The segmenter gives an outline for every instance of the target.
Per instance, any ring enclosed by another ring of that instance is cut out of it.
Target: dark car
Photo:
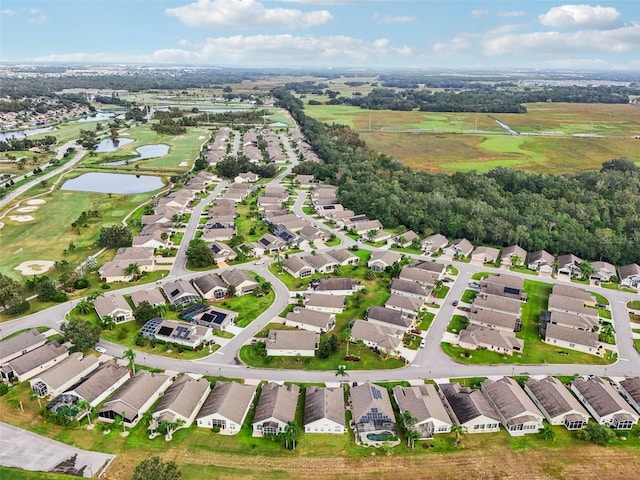
[[[411,334],[416,335],[421,335],[422,333],[422,331],[418,329],[411,329],[410,332]]]
[[[457,301],[459,300],[456,300],[452,302],[453,307],[454,306],[457,306],[459,302]]]

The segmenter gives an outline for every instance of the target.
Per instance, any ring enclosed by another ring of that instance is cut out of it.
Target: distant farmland
[[[499,166],[512,167],[539,172],[572,172],[599,168],[604,161],[623,156],[640,163],[640,139],[632,137],[640,135],[640,105],[572,104],[528,104],[528,114],[497,114],[373,111],[341,106],[304,106],[307,114],[324,122],[345,124],[359,131],[362,139],[373,149],[387,154],[414,168],[432,171],[486,171]],[[517,136],[508,135],[496,122],[496,118],[522,134]]]

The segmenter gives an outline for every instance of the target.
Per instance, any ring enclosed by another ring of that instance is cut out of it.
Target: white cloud
[[[186,45],[182,42],[181,48],[157,50],[148,55],[123,55],[104,53],[73,53],[47,56],[33,59],[42,62],[84,62],[177,63],[199,63],[225,65],[249,65],[257,67],[316,65],[338,65],[345,66],[374,64],[380,60],[394,61],[401,57],[409,57],[413,51],[407,46],[393,47],[388,39],[379,39],[369,42],[356,38],[345,36],[334,36],[320,37],[283,35],[260,35],[248,36],[238,35],[227,37],[207,38],[203,43]]]
[[[514,32],[520,30],[521,30],[529,25],[522,23],[519,24],[514,23],[510,24],[502,24],[488,30],[484,33],[484,36],[501,35]]]
[[[472,44],[468,37],[469,36],[459,36],[454,38],[448,42],[443,42],[434,44],[432,48],[435,53],[442,55],[446,55],[459,53],[470,48]]]
[[[510,34],[499,36],[487,35],[483,42],[484,53],[489,56],[504,55],[536,55],[540,54],[567,55],[578,53],[597,52],[620,53],[635,51],[640,52],[640,23],[630,23],[617,29],[605,30],[585,30],[574,32],[538,32],[523,34]]]
[[[47,22],[49,18],[45,15],[41,14],[35,14],[37,15],[31,17],[26,21],[31,24],[43,24]]]
[[[412,22],[416,20],[416,16],[400,16],[382,15],[378,13],[374,13],[374,19],[377,23],[382,24],[405,23]]]
[[[551,8],[547,13],[538,16],[540,23],[546,26],[560,28],[567,28],[578,27],[600,29],[610,28],[615,25],[620,13],[613,7],[592,6],[583,4],[579,5],[565,5]]]
[[[303,28],[324,24],[333,18],[328,10],[305,12],[300,10],[280,8],[266,8],[265,5],[255,0],[198,0],[197,2],[175,8],[169,8],[165,10],[166,14],[176,17],[185,24],[193,26],[204,26],[218,28],[253,28],[258,27]]]
[[[500,11],[496,14],[500,17],[506,18],[519,17],[525,15],[525,13],[521,11]]]
[[[471,15],[478,18],[487,16],[489,13],[489,11],[485,9],[481,9],[483,10],[473,10],[471,11]]]
[[[8,9],[0,9],[0,15],[7,15],[5,16],[15,15],[16,12],[14,10]]]

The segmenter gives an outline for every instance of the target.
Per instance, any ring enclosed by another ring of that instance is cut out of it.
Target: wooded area
[[[295,169],[297,173],[313,174],[318,178],[339,187],[339,201],[348,208],[378,219],[389,229],[401,226],[426,234],[439,232],[451,238],[466,237],[475,243],[502,246],[518,244],[529,251],[544,249],[554,254],[573,253],[587,260],[606,260],[616,264],[640,263],[640,169],[628,161],[612,162],[600,171],[592,171],[571,175],[534,174],[514,169],[497,168],[483,175],[474,172],[449,175],[413,171],[392,158],[368,149],[355,131],[340,125],[327,126],[305,115],[302,102],[282,87],[273,90],[278,105],[289,110],[322,160],[323,164],[304,162]]]

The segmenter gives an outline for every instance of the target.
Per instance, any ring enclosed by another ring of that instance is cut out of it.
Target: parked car
[[[422,340],[421,340],[420,344],[420,348],[425,348],[426,344],[426,340],[424,339]]]
[[[422,333],[422,331],[418,329],[411,329],[410,332],[411,334],[416,335],[421,335]]]
[[[253,263],[256,265],[261,265],[265,263],[265,261],[263,260],[259,260]]]
[[[457,301],[459,300],[454,300],[452,303],[453,306],[457,306],[459,302]]]
[[[106,348],[100,345],[95,345],[93,348],[93,350],[99,353],[104,354],[106,353]]]

